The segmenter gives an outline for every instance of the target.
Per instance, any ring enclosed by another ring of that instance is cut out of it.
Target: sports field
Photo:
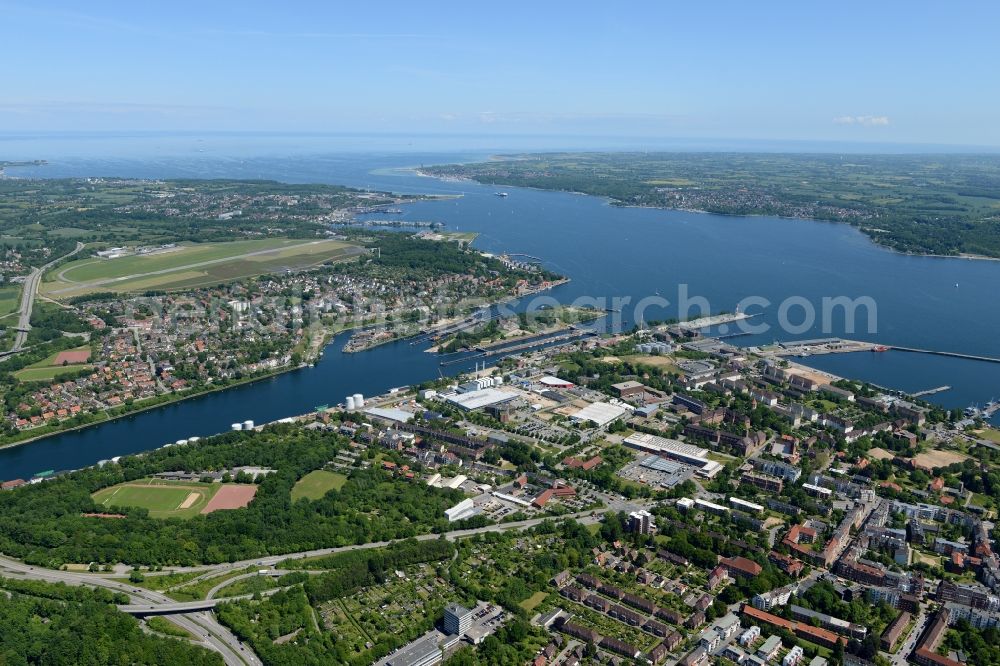
[[[116,485],[96,491],[92,496],[96,504],[104,508],[117,507],[135,507],[147,509],[152,518],[190,518],[202,512],[223,485],[212,483],[171,482],[152,479],[144,479]]]
[[[316,470],[307,474],[297,481],[291,492],[291,498],[293,502],[303,498],[314,500],[321,499],[329,490],[339,490],[347,482],[347,477],[341,474],[324,470]]]
[[[14,376],[23,381],[51,381],[56,375],[86,369],[90,369],[94,366],[78,360],[89,358],[91,351],[89,344],[71,350],[55,353],[44,359],[15,372]],[[62,364],[63,360],[67,361],[66,365]]]
[[[205,514],[220,510],[229,510],[246,507],[254,498],[257,490],[257,486],[252,484],[225,484],[218,491],[209,501],[208,503],[200,512]]]
[[[127,256],[111,259],[92,257],[70,262],[54,269],[46,275],[40,288],[41,293],[52,298],[63,299],[85,294],[106,291],[120,292],[179,289],[210,285],[238,279],[289,270],[299,270],[331,261],[347,259],[366,252],[363,248],[344,242],[325,239],[301,239],[273,238],[269,239],[214,243],[186,244],[144,255]]]

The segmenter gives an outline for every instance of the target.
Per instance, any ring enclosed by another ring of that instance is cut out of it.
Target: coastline
[[[869,239],[872,244],[882,249],[902,256],[983,261],[1000,261],[1000,257],[995,257],[970,253],[946,254],[903,251],[877,241],[877,235],[867,233],[864,228],[848,222],[758,213],[736,213],[718,212],[692,208],[629,204],[624,203],[611,197],[571,190],[545,188],[534,186],[497,183],[501,186],[543,192],[554,192],[599,198],[604,200],[609,205],[622,208],[649,209],[731,217],[768,217],[781,220],[815,222],[849,226],[857,230]],[[484,186],[488,184],[466,176],[443,176],[427,173],[419,169],[413,169],[418,176],[432,178],[446,182],[469,182]],[[504,161],[502,157],[497,157],[497,161]]]

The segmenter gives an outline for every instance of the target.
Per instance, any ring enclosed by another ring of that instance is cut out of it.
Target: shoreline
[[[309,367],[308,362],[301,365],[278,370],[249,378],[239,380],[235,383],[224,386],[215,387],[186,395],[178,396],[156,404],[144,406],[121,414],[97,421],[70,427],[18,441],[0,444],[0,450],[21,446],[65,434],[107,424],[148,411],[164,407],[200,397],[255,383],[291,372]]]
[[[315,347],[316,352],[305,361],[297,366],[283,368],[239,380],[225,386],[217,386],[196,392],[179,396],[175,394],[169,399],[159,403],[145,406],[114,416],[110,416],[102,420],[70,427],[12,442],[0,444],[0,450],[12,448],[39,441],[60,435],[103,425],[145,412],[175,404],[196,398],[236,388],[280,376],[284,374],[314,366],[322,357],[325,350],[337,335],[354,328],[353,325],[336,330],[323,330],[322,341]]]
[[[284,368],[240,380],[225,386],[219,386],[181,396],[172,396],[169,400],[142,407],[97,421],[70,427],[12,442],[0,444],[0,450],[18,447],[48,439],[56,436],[100,426],[145,412],[231,389],[255,383],[295,371],[312,367],[321,359],[326,348],[333,343],[334,338],[341,333],[357,327],[349,326],[335,331],[324,331],[323,340],[317,347],[317,353],[298,366]],[[537,290],[531,293],[540,293],[569,282],[569,277],[551,284],[544,289]],[[355,353],[361,353],[385,344],[404,340],[408,338],[394,338]],[[489,304],[494,307],[518,298],[516,295]],[[153,450],[160,447],[153,447],[145,450]]]
[[[863,227],[855,225],[849,222],[758,213],[736,213],[718,212],[701,209],[647,205],[627,204],[611,197],[571,190],[546,188],[534,186],[497,183],[500,186],[542,192],[555,192],[602,199],[609,205],[621,208],[626,208],[671,211],[730,217],[759,218],[771,218],[781,220],[813,222],[848,226],[855,229],[865,236],[874,246],[901,256],[1000,262],[1000,257],[995,257],[970,253],[946,254],[903,251],[877,241],[877,235],[868,234]],[[469,182],[484,186],[488,184],[466,176],[440,176],[413,169],[418,176],[432,178],[445,182]],[[503,162],[503,157],[497,159]]]
[[[520,295],[513,295],[499,300],[493,301],[482,306],[478,309],[488,308],[492,308],[503,305],[523,297],[530,296],[545,292],[570,282],[570,278],[564,278],[554,281],[546,287],[533,290]],[[356,354],[365,352],[393,342],[407,340],[415,338],[431,333],[431,331],[419,331],[409,335],[391,338],[379,341],[374,344],[363,348],[350,350],[344,349],[340,350],[344,353]],[[446,329],[454,323],[467,319],[469,315],[457,319],[456,322],[442,324],[438,323],[438,328]]]

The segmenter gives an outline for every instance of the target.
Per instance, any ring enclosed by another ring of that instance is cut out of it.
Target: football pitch
[[[135,507],[147,509],[152,518],[190,518],[200,513],[223,484],[160,481],[153,479],[145,479],[120,484],[99,490],[91,496],[97,504],[107,510],[113,507]]]

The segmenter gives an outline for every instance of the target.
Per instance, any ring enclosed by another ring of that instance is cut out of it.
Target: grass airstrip
[[[347,481],[347,477],[341,474],[324,470],[317,470],[307,474],[297,481],[291,492],[291,498],[293,502],[306,497],[311,500],[318,500],[331,490],[340,490]]]
[[[135,254],[113,258],[89,257],[58,266],[46,274],[40,289],[41,293],[52,298],[61,299],[97,292],[129,292],[191,288],[289,270],[300,270],[331,261],[347,259],[363,253],[364,249],[352,244],[328,239],[310,239],[270,238],[266,239],[212,243],[182,244],[142,254]]]

